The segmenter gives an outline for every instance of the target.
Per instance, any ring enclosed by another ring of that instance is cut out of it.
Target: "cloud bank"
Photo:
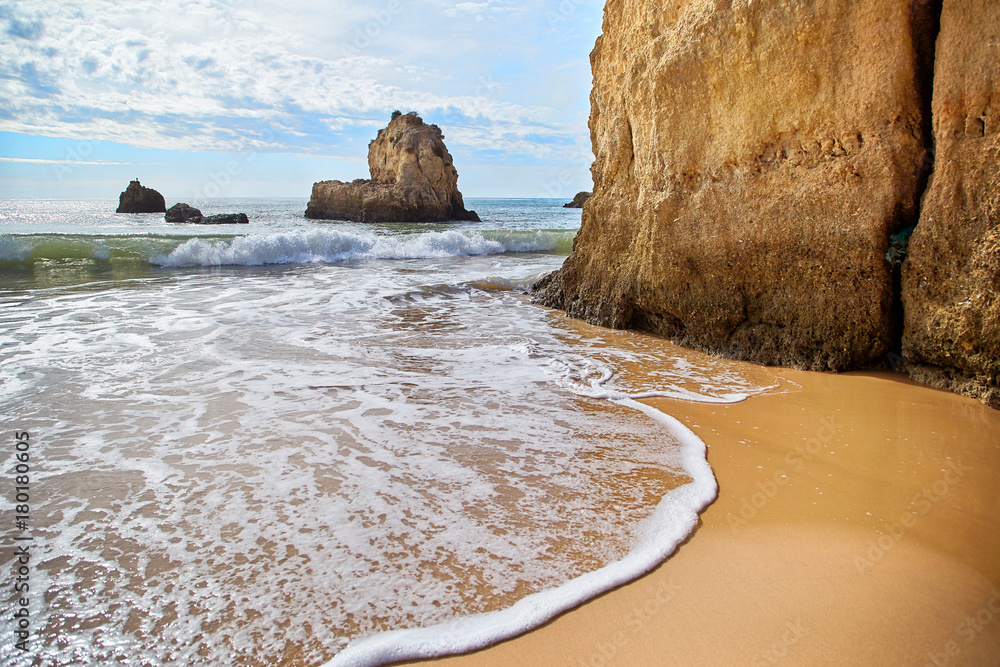
[[[300,0],[133,0],[123,3],[100,0],[20,0],[0,6],[0,132],[116,142],[144,148],[232,153],[249,150],[335,157],[359,156],[393,109],[415,110],[444,128],[450,148],[482,160],[534,165],[575,160],[589,148],[586,127],[589,69],[586,58],[597,32],[601,4],[598,0],[453,2],[404,0],[307,2]]]

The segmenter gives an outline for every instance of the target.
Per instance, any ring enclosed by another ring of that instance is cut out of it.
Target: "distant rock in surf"
[[[165,212],[165,221],[172,223],[209,224],[249,224],[248,216],[244,213],[226,214],[222,214],[210,216],[204,216],[200,210],[185,203],[178,203]]]
[[[584,204],[591,195],[591,192],[582,191],[577,193],[571,202],[564,204],[564,208],[583,208]]]
[[[390,122],[369,145],[368,158],[371,180],[359,179],[349,183],[334,180],[315,183],[305,214],[307,218],[357,221],[362,222],[441,222],[449,220],[481,221],[476,213],[465,209],[463,198],[457,187],[458,174],[439,127],[425,124],[415,112],[404,114],[393,112]]]
[[[200,210],[193,207],[185,203],[177,203],[168,210],[165,211],[165,218],[166,222],[175,223],[201,223],[203,220],[203,216]]]
[[[204,217],[200,224],[249,224],[248,216],[244,213],[237,213],[235,214],[222,214]]]
[[[120,195],[117,213],[158,213],[166,211],[165,201],[163,196],[156,190],[142,186],[137,178],[129,183],[127,188]]]

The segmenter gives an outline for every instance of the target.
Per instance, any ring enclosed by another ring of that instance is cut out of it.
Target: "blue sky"
[[[161,191],[170,202],[219,197],[266,196],[307,197],[314,180],[367,178],[367,145],[394,110],[414,111],[441,127],[460,174],[459,186],[465,196],[568,196],[591,187],[589,168],[592,157],[587,126],[590,84],[589,54],[599,33],[604,0],[488,0],[456,3],[437,0],[325,0],[4,0],[0,5],[0,197],[115,198],[133,177]]]

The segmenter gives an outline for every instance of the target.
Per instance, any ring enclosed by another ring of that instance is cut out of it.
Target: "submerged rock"
[[[580,191],[582,192],[577,193],[571,202],[564,204],[564,208],[583,208],[584,203],[588,200],[592,193],[584,191]]]
[[[204,218],[200,210],[185,203],[177,203],[164,213],[166,222],[175,223],[201,223]]]
[[[934,173],[924,199],[919,223],[913,232],[903,270],[903,295],[904,317],[903,353],[913,378],[982,399],[991,406],[1000,408],[1000,175],[1000,82],[995,45],[1000,35],[1000,5],[994,0],[955,0],[944,3],[938,40],[933,98],[936,157]]]
[[[129,183],[127,188],[120,195],[117,213],[158,213],[166,211],[165,201],[163,196],[156,190],[142,186],[137,178]]]
[[[916,220],[921,168],[925,154],[922,106],[915,84],[919,68],[911,11],[920,9],[914,0],[805,0],[796,3],[669,0],[606,3],[603,32],[592,54],[594,85],[590,123],[594,154],[594,193],[583,210],[583,224],[565,266],[536,291],[536,300],[597,324],[650,330],[684,344],[731,357],[817,370],[859,367],[881,357],[889,347],[893,282],[887,254],[889,235]]]
[[[349,183],[334,180],[315,183],[305,214],[308,218],[358,221],[363,222],[440,222],[450,220],[480,221],[475,212],[466,210],[462,196],[457,187],[458,173],[454,166],[452,157],[445,146],[442,133],[436,125],[428,125],[415,113],[401,114],[397,110],[386,128],[382,129],[370,144],[368,158],[371,180],[359,179]]]

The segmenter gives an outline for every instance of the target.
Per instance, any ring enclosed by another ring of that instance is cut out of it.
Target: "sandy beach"
[[[442,665],[778,665],[1000,665],[1000,494],[1000,413],[969,399],[918,385],[895,373],[816,374],[783,369],[749,369],[774,375],[781,387],[738,404],[718,406],[657,399],[658,407],[682,420],[705,441],[720,488],[719,499],[702,514],[699,529],[671,558],[645,577],[602,596],[521,637],[472,654],[439,660]]]

